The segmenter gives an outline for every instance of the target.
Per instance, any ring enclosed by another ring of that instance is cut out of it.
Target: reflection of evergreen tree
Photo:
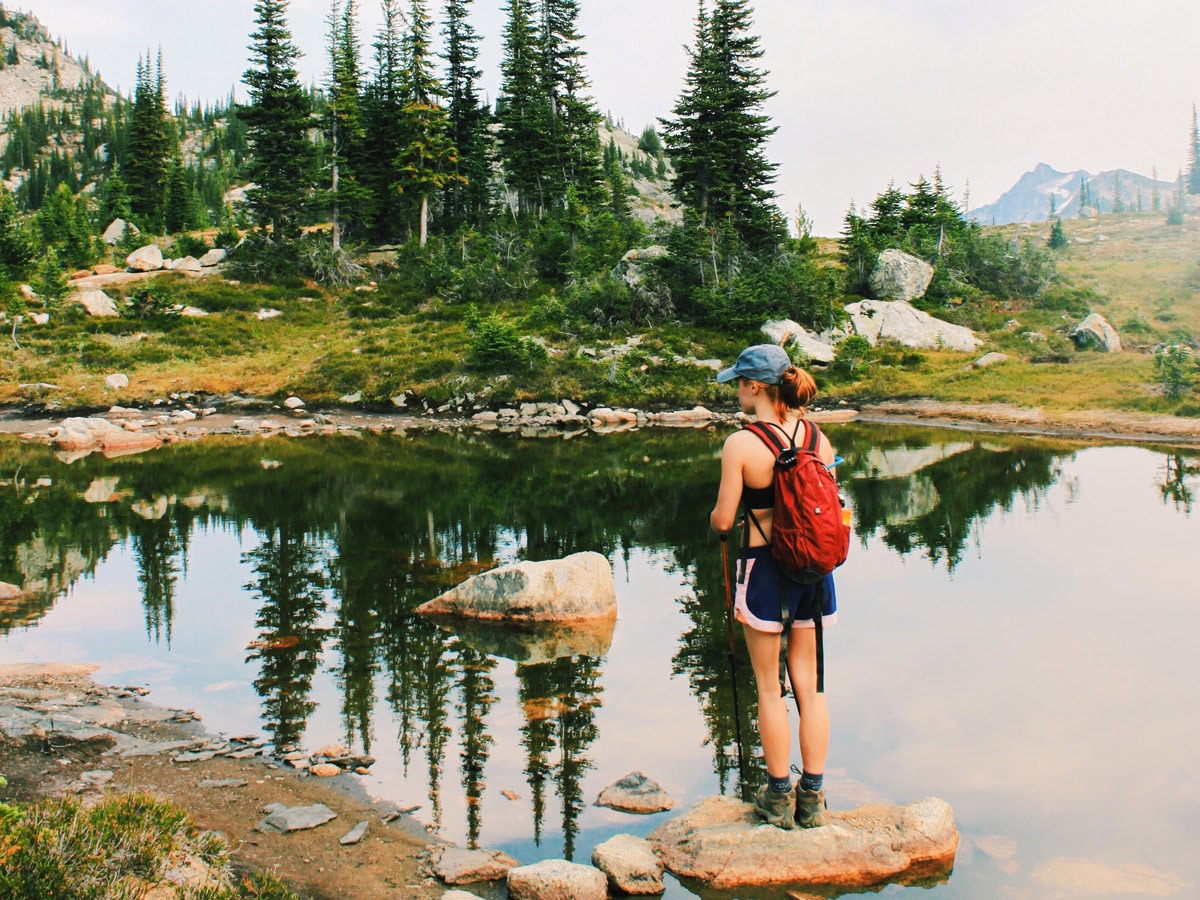
[[[374,679],[379,670],[375,638],[380,626],[380,618],[373,591],[365,589],[362,576],[372,574],[366,563],[375,548],[369,542],[364,546],[358,529],[349,523],[345,509],[340,514],[335,539],[336,557],[331,566],[331,584],[337,603],[338,613],[334,628],[334,642],[342,661],[338,674],[342,697],[342,713],[346,742],[353,747],[358,736],[365,754],[370,752],[372,739],[371,716],[375,698]]]
[[[741,635],[741,625],[735,625],[735,666],[738,679],[737,689],[741,718],[742,748],[737,747],[738,728],[734,718],[733,675],[728,654],[728,628],[719,550],[714,546],[713,552],[698,558],[695,568],[694,593],[681,597],[678,601],[694,626],[684,633],[672,661],[672,674],[686,674],[693,694],[697,697],[708,729],[708,743],[713,747],[715,768],[721,793],[725,793],[733,775],[735,792],[745,797],[755,782],[749,771],[738,772],[739,752],[748,760],[750,751],[758,744],[752,724],[756,721],[756,694],[752,671]]]
[[[1172,503],[1175,507],[1190,515],[1192,507],[1193,497],[1192,487],[1188,479],[1200,476],[1200,463],[1179,453],[1165,454],[1165,466],[1164,479],[1159,491],[1165,503]]]
[[[486,785],[484,774],[494,740],[487,729],[487,714],[497,699],[494,693],[495,687],[491,674],[496,665],[496,660],[466,645],[459,645],[459,681],[460,701],[457,708],[462,724],[461,781],[467,800],[468,847],[476,848],[481,826],[482,793]]]
[[[244,587],[256,594],[261,604],[256,619],[260,638],[248,658],[260,660],[261,670],[254,687],[264,699],[264,713],[276,747],[294,745],[302,734],[309,715],[317,705],[309,699],[313,677],[319,665],[323,642],[328,629],[318,627],[317,623],[326,606],[323,591],[327,582],[320,565],[318,547],[290,522],[273,528],[257,548],[243,555],[243,562],[253,567],[258,579]]]
[[[174,615],[175,586],[180,568],[175,558],[182,553],[183,542],[173,520],[168,516],[147,520],[134,515],[130,524],[130,535],[138,572],[138,579],[144,611],[147,637],[157,642],[164,638],[169,646],[171,640]]]
[[[583,807],[582,778],[594,765],[585,753],[598,736],[594,713],[600,706],[600,660],[582,656],[571,656],[544,663],[518,666],[519,698],[525,711],[525,724],[522,728],[522,743],[526,750],[526,771],[533,798],[535,843],[540,844],[545,805],[545,785],[553,777],[562,804],[564,855],[569,860],[573,858],[575,837],[578,832],[578,817]],[[558,749],[557,766],[552,760],[552,753]]]
[[[903,555],[921,548],[932,562],[944,560],[949,570],[955,569],[978,524],[997,510],[1011,510],[1015,497],[1022,496],[1036,503],[1060,475],[1062,451],[1023,442],[1002,446],[995,439],[929,464],[911,476],[886,478],[852,478],[858,454],[852,444],[838,449],[848,460],[840,476],[854,511],[855,531],[864,544],[878,531],[885,544]],[[919,441],[897,446],[908,449],[930,446],[927,432]],[[923,487],[927,505],[914,504],[915,489]]]

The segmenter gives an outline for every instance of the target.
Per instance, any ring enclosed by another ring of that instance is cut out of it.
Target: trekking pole
[[[730,668],[734,705],[735,733],[738,761],[738,773],[740,781],[745,782],[745,765],[740,724],[740,707],[737,683],[734,631],[733,623],[734,615],[729,575],[727,544],[727,535],[723,533],[720,536],[722,556],[722,571],[725,589],[728,644],[727,654]]]

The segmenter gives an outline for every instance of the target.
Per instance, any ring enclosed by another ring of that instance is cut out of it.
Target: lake
[[[752,679],[740,640],[736,667],[746,765],[739,771],[720,544],[708,528],[724,431],[660,429],[566,439],[466,432],[262,439],[212,438],[127,458],[62,460],[45,448],[0,438],[0,580],[24,585],[33,595],[0,610],[0,661],[99,662],[99,682],[148,685],[159,704],[195,709],[211,731],[264,734],[278,746],[317,747],[335,740],[377,757],[365,789],[411,807],[449,841],[507,850],[523,862],[562,856],[588,863],[593,845],[621,831],[645,835],[673,813],[635,817],[592,805],[600,789],[635,769],[662,783],[681,810],[714,793],[749,794],[764,778],[754,748]],[[839,471],[856,520],[849,561],[838,573],[839,623],[825,634],[832,736],[826,782],[831,808],[941,796],[953,806],[963,841],[950,878],[920,887],[890,886],[886,892],[946,897],[1194,896],[1200,884],[1200,592],[1196,587],[1200,541],[1200,456],[1195,449],[1089,443],[910,426],[852,424],[825,428],[845,461]],[[557,652],[492,626],[451,633],[409,612],[422,602],[495,563],[560,557],[581,550],[598,550],[612,562],[620,611],[612,635],[587,635]],[[713,893],[668,877],[668,898],[782,896],[782,891]]]

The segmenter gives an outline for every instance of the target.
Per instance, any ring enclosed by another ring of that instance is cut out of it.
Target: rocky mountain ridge
[[[86,60],[74,58],[32,15],[11,12],[0,6],[0,78],[0,117],[6,117],[13,112],[46,100],[53,102],[55,92],[78,89],[93,76]]]
[[[1057,216],[1064,218],[1074,218],[1080,215],[1082,187],[1086,184],[1092,202],[1088,205],[1101,213],[1114,212],[1118,195],[1125,210],[1137,211],[1140,203],[1143,211],[1151,211],[1153,194],[1157,190],[1160,208],[1165,210],[1172,201],[1178,186],[1176,181],[1155,180],[1126,169],[1107,170],[1094,175],[1083,169],[1062,173],[1046,163],[1040,163],[1024,174],[1013,186],[992,203],[970,210],[967,217],[984,225],[1001,225],[1028,222],[1043,222],[1049,218],[1050,198],[1054,197]]]

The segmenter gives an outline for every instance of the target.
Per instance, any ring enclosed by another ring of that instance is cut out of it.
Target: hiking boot
[[[763,785],[755,796],[754,807],[756,814],[770,824],[784,830],[792,830],[795,826],[791,806],[791,792],[781,793],[770,791],[768,786]]]
[[[798,782],[795,789],[796,801],[794,819],[795,825],[801,828],[808,828],[817,827],[823,824],[821,813],[826,807],[825,794],[823,790],[816,791],[803,789]]]

